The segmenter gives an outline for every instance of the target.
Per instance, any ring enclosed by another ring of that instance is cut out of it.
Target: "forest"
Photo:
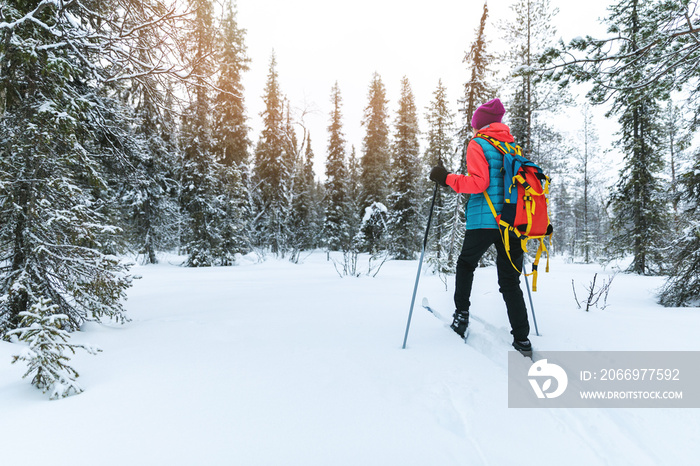
[[[297,120],[280,84],[275,54],[269,58],[261,132],[253,135],[241,81],[249,66],[245,24],[239,24],[235,2],[206,0],[0,0],[0,338],[31,343],[32,350],[16,357],[26,361],[38,388],[73,380],[67,354],[78,349],[68,337],[86,321],[127,320],[123,299],[132,283],[129,262],[157,263],[160,252],[174,252],[186,257],[183,267],[233,266],[246,254],[298,261],[304,251],[321,250],[343,253],[335,268],[342,277],[361,274],[358,255],[369,254],[372,274],[387,260],[417,259],[435,185],[426,178],[431,167],[442,162],[450,172],[466,174],[464,149],[471,136],[469,121],[476,107],[499,94],[507,109],[507,122],[526,156],[539,164],[552,179],[549,203],[555,233],[551,253],[584,263],[629,258],[627,273],[668,277],[657,299],[667,307],[697,306],[700,301],[700,150],[696,136],[700,112],[700,17],[697,0],[618,0],[604,14],[607,36],[560,41],[550,19],[555,12],[548,0],[513,0],[512,9],[518,20],[495,30],[485,2],[480,21],[462,58],[468,78],[455,115],[442,82],[436,87],[427,110],[417,108],[410,81],[404,77],[395,113],[391,111],[383,78],[376,72],[367,86],[362,140],[348,141],[344,131],[343,95],[338,83],[328,83],[332,111],[328,116],[327,134],[311,135]],[[463,239],[465,197],[439,189],[426,256],[432,272],[451,275]],[[625,158],[615,174],[598,142],[591,107],[609,103],[609,116],[619,123],[615,146]],[[578,105],[585,122],[575,139],[559,131],[555,117],[564,105]],[[506,54],[491,50],[488,34],[504,34],[511,46]],[[589,88],[583,105],[575,103],[574,88],[583,83]],[[325,154],[314,154],[310,137],[327,140]],[[316,157],[323,158],[324,174],[313,171]],[[428,123],[419,129],[419,115]]]

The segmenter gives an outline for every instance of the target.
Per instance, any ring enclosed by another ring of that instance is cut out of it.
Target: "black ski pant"
[[[510,236],[510,253],[513,265],[508,257],[499,230],[493,229],[475,229],[466,231],[462,249],[457,262],[456,275],[456,285],[454,299],[457,312],[469,310],[474,273],[482,256],[492,244],[496,246],[497,256],[496,262],[499,288],[505,302],[513,336],[517,340],[526,340],[529,334],[529,325],[527,313],[522,291],[520,287],[520,273],[512,266],[514,265],[522,271],[523,259],[523,252],[520,241],[514,236]]]

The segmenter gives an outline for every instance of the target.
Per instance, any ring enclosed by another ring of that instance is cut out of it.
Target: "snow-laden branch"
[[[19,29],[30,23],[57,40],[31,46],[37,51],[45,52],[67,48],[86,68],[95,82],[105,84],[122,81],[139,80],[149,76],[166,76],[179,81],[195,81],[197,77],[192,73],[197,64],[196,60],[179,60],[183,55],[180,36],[183,26],[193,15],[192,9],[181,9],[175,1],[167,5],[161,3],[149,8],[132,9],[132,2],[127,2],[126,6],[106,16],[89,8],[80,1],[43,0],[30,12],[12,21],[0,21],[0,30],[4,31],[6,40],[22,40],[27,28]],[[147,36],[149,43],[141,42]]]
[[[604,39],[596,39],[589,36],[585,38],[578,37],[565,44],[561,40],[558,47],[546,50],[541,58],[539,66],[521,70],[522,73],[538,74],[546,79],[560,80],[587,81],[593,79],[600,88],[613,93],[622,90],[638,90],[646,88],[664,79],[678,83],[698,76],[697,71],[700,67],[700,21],[696,13],[697,2],[691,2],[685,11],[678,11],[658,24],[653,35],[645,43],[637,44],[629,37],[624,37],[620,34]],[[632,81],[619,79],[629,69],[639,70],[639,79]]]
[[[42,13],[46,8],[57,5],[57,2],[54,0],[44,0],[39,3],[36,8],[22,17],[10,23],[6,22],[0,22],[0,30],[13,30],[19,26],[23,25],[26,21],[32,21],[42,23],[36,19],[36,16]]]

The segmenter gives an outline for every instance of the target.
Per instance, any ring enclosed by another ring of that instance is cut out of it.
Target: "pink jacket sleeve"
[[[447,176],[446,182],[452,189],[458,193],[465,193],[474,194],[484,192],[488,187],[490,183],[489,167],[481,146],[476,142],[472,140],[468,145],[466,159],[467,175],[451,174]]]

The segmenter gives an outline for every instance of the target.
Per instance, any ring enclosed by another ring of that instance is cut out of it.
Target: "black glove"
[[[431,180],[436,182],[443,187],[447,187],[446,180],[448,173],[444,167],[440,166],[436,166],[432,168],[429,177]]]

